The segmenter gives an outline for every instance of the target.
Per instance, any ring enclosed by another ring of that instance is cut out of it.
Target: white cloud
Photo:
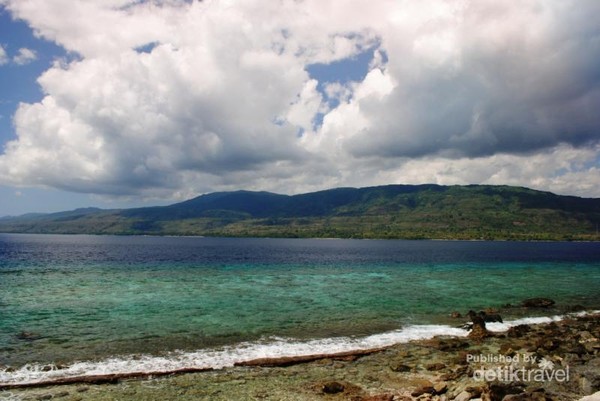
[[[401,177],[406,183],[413,183],[430,182],[445,185],[479,183],[497,185],[526,185],[531,188],[542,190],[552,189],[555,193],[600,197],[600,170],[597,164],[597,158],[600,153],[600,146],[577,149],[567,145],[560,145],[554,148],[531,155],[519,155],[501,154],[478,158],[447,159],[436,157],[408,161],[392,173],[397,177]]]
[[[9,59],[5,50],[3,46],[1,44],[0,47],[0,65],[3,65],[8,63],[9,61]]]
[[[30,63],[36,60],[37,59],[37,55],[35,51],[27,48],[20,48],[18,52],[13,58],[13,62],[17,64],[18,65],[25,65]]]
[[[5,49],[1,44],[0,46],[0,65],[4,65],[12,62],[18,65],[25,65],[37,59],[37,55],[35,51],[31,49],[25,48],[20,48],[17,53],[11,59]]]
[[[500,3],[490,0],[473,2],[432,0],[417,2],[317,1],[245,2],[209,1],[204,2],[107,0],[3,0],[11,14],[28,22],[36,33],[81,56],[77,60],[53,66],[38,79],[46,97],[37,104],[21,104],[14,118],[18,138],[8,144],[0,159],[0,180],[3,184],[48,186],[79,192],[113,195],[184,197],[206,191],[243,188],[298,192],[342,185],[366,185],[390,183],[486,183],[523,185],[565,193],[600,196],[598,181],[600,117],[596,110],[600,100],[600,43],[595,39],[600,31],[592,16],[600,12],[600,4],[594,0],[551,2],[528,0],[517,3]],[[370,48],[375,55],[363,80],[345,83],[319,82],[306,71],[308,65],[350,58]],[[333,107],[323,97],[338,100]],[[148,44],[149,52],[135,51]]]
[[[600,30],[591,19],[580,16],[576,5],[529,1],[518,4],[479,1],[470,3],[450,2],[427,2],[446,6],[409,19],[389,20],[381,26],[382,45],[390,56],[385,71],[398,82],[387,98],[362,100],[359,111],[374,125],[351,134],[344,133],[346,150],[355,156],[419,157],[439,152],[462,156],[474,157],[502,152],[522,152],[554,146],[562,141],[579,145],[598,138],[597,128],[600,124],[600,115],[590,112],[600,101],[599,76],[591,70],[597,70],[600,53],[600,45],[589,35]],[[600,3],[583,2],[583,6],[600,12]],[[568,30],[566,23],[581,26],[581,31]]]

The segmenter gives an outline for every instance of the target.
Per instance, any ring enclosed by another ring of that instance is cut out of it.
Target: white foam
[[[544,317],[531,317],[518,319],[511,321],[507,321],[503,323],[494,322],[490,323],[486,323],[486,327],[491,331],[502,332],[507,330],[512,327],[525,324],[541,324],[561,321],[565,316],[555,315],[556,316]]]
[[[527,317],[504,322],[505,323],[492,322],[494,323],[486,323],[486,327],[491,331],[503,332],[514,326],[526,324],[530,325],[535,324],[542,324],[560,321],[570,317],[582,317],[591,314],[596,314],[600,313],[600,310],[596,310],[592,311],[587,311],[564,315],[560,315],[537,317]]]
[[[24,384],[44,382],[63,378],[115,374],[124,374],[146,372],[168,372],[183,369],[199,369],[208,368],[219,369],[232,366],[236,363],[258,359],[321,354],[328,354],[384,347],[421,339],[427,339],[442,335],[447,336],[464,337],[468,334],[468,330],[442,325],[413,325],[402,329],[358,338],[342,337],[302,341],[285,338],[271,338],[256,342],[248,342],[216,349],[206,349],[189,352],[173,352],[165,356],[137,355],[111,358],[100,361],[90,361],[76,362],[65,368],[48,370],[40,365],[26,365],[14,371],[0,371],[0,384]],[[493,331],[503,331],[520,324],[536,324],[562,320],[569,315],[561,316],[524,318],[502,323],[489,323],[488,328]],[[599,313],[600,311],[588,312]]]
[[[100,361],[93,361],[76,362],[65,368],[48,370],[39,365],[26,365],[16,371],[0,371],[0,384],[18,384],[35,383],[70,377],[147,372],[167,372],[182,369],[197,369],[208,368],[219,369],[232,366],[236,363],[263,358],[274,358],[292,356],[304,356],[318,354],[331,354],[356,350],[378,348],[419,339],[431,338],[438,335],[466,336],[468,332],[462,329],[441,325],[415,325],[399,330],[359,338],[341,337],[304,341],[282,338],[272,338],[257,342],[248,342],[217,349],[207,349],[190,352],[173,352],[165,356],[153,356],[147,355],[111,358]]]

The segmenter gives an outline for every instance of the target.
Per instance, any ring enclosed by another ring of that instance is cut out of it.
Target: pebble
[[[466,391],[462,391],[461,393],[457,395],[454,399],[454,401],[468,401],[471,399],[472,395],[472,394]]]
[[[447,391],[447,384],[444,382],[437,382],[439,383],[435,383],[433,387],[435,391],[436,394],[441,394]]]
[[[414,397],[418,397],[425,394],[433,394],[435,391],[433,386],[422,386],[417,388],[410,394]]]
[[[334,382],[328,382],[323,384],[322,388],[322,392],[326,394],[336,394],[344,391],[345,388],[344,385],[338,382],[332,381]]]

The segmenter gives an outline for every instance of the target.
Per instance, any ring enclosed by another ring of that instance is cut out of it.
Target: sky
[[[336,187],[426,183],[516,185],[568,195],[600,198],[600,21],[599,0],[419,0],[329,0],[230,1],[223,0],[0,0],[0,216],[55,211],[92,206],[111,208],[169,204],[209,192],[245,189],[294,194]]]

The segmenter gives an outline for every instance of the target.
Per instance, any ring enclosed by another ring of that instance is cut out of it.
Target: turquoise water
[[[281,338],[303,341],[341,337],[361,337],[422,324],[459,324],[446,318],[450,312],[501,306],[508,303],[517,304],[524,298],[542,296],[556,299],[559,310],[535,312],[514,308],[501,311],[507,317],[557,313],[577,303],[589,309],[597,308],[600,297],[600,243],[550,243],[312,240],[65,236],[0,235],[0,364],[19,367],[29,363],[46,364],[97,360],[128,355],[165,355],[174,350],[192,351]]]

